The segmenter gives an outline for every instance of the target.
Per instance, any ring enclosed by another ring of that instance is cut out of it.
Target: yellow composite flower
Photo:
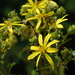
[[[21,21],[17,22],[10,23],[9,21],[5,20],[4,23],[0,23],[0,30],[1,30],[6,27],[7,27],[7,28],[10,33],[14,33],[13,32],[12,26],[14,25],[15,26],[26,26],[22,24],[19,24],[20,22]]]
[[[30,60],[37,56],[38,56],[36,63],[36,67],[38,67],[38,65],[41,55],[43,54],[46,58],[49,63],[52,67],[53,70],[54,68],[54,63],[52,59],[47,53],[53,53],[58,52],[58,49],[54,48],[53,48],[50,46],[60,41],[56,40],[55,40],[48,43],[49,40],[51,36],[51,34],[47,34],[45,38],[44,37],[44,42],[42,36],[43,35],[39,34],[38,39],[39,46],[31,46],[30,49],[35,51],[33,53],[29,55],[27,59]]]
[[[59,28],[63,28],[63,25],[61,24],[60,23],[69,19],[63,19],[69,14],[64,15],[61,19],[60,17],[56,22],[56,27]]]
[[[39,11],[38,14],[33,17],[26,19],[26,21],[37,19],[38,21],[36,27],[35,28],[37,31],[40,26],[42,22],[42,20],[44,25],[40,28],[44,29],[46,27],[46,23],[45,18],[46,16],[50,16],[54,15],[54,11],[51,11],[47,13],[46,14],[44,9],[41,14]]]
[[[45,8],[46,4],[44,3],[48,1],[47,0],[43,0],[39,2],[36,0],[34,0],[34,3],[33,0],[28,0],[29,4],[22,5],[22,7],[29,7],[28,11],[31,12],[35,11],[36,12],[40,12],[39,8]],[[22,14],[24,15],[28,14],[26,13]]]

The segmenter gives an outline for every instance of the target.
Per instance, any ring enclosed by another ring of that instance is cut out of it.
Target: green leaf
[[[13,63],[9,63],[7,66],[7,67],[9,71],[10,74],[11,69],[16,63],[14,61]]]

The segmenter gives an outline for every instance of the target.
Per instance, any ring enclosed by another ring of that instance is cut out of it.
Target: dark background
[[[8,18],[7,14],[11,11],[15,9],[16,11],[16,13],[17,11],[19,15],[20,11],[19,9],[21,8],[21,5],[25,4],[27,0],[1,0],[0,3],[0,22],[3,22],[3,18],[7,19]],[[75,24],[75,0],[53,0],[57,2],[59,6],[63,6],[66,10],[66,12],[70,15],[67,17],[68,19],[67,25],[70,25]],[[10,52],[10,57],[9,55],[10,62],[14,61],[18,62],[17,63],[12,69],[11,73],[17,74],[28,75],[30,75],[26,73],[28,72],[26,67],[24,66],[27,65],[25,66],[29,65],[27,63],[25,64],[24,61],[19,59],[16,55],[12,55],[11,57],[12,52]],[[75,75],[75,64],[72,60],[71,62],[69,62],[67,66],[69,68],[65,70],[66,75]],[[72,37],[72,40],[66,44],[67,47],[71,47],[74,51],[75,47],[75,42],[74,44],[75,40],[75,35],[70,35],[68,38]],[[19,50],[24,47],[23,45],[21,48],[21,44],[22,44],[27,41],[23,41],[25,42],[18,42],[17,46],[20,48],[18,48]],[[65,27],[67,27],[66,25]],[[17,49],[16,47],[15,49]],[[30,67],[32,67],[31,65]]]

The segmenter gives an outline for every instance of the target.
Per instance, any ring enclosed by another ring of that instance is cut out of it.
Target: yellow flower
[[[35,11],[36,12],[40,12],[39,8],[45,8],[46,4],[44,3],[48,0],[44,0],[40,1],[40,2],[39,4],[37,0],[35,0],[33,3],[33,0],[28,0],[29,4],[22,5],[22,7],[29,7],[28,11],[31,12]],[[23,13],[26,15],[28,13]]]
[[[31,46],[30,49],[36,51],[34,52],[30,55],[29,55],[27,59],[30,60],[37,56],[38,54],[38,57],[36,63],[36,67],[38,67],[38,63],[42,54],[44,54],[47,60],[52,67],[53,70],[54,68],[54,63],[52,59],[47,53],[53,53],[58,52],[58,49],[54,48],[51,48],[51,44],[52,45],[55,43],[60,42],[57,40],[55,40],[48,43],[49,40],[51,36],[51,34],[47,34],[45,38],[44,37],[44,41],[43,42],[42,36],[43,35],[39,34],[38,41],[40,46]]]
[[[37,19],[38,20],[35,30],[36,28],[36,32],[40,26],[43,20],[43,24],[45,24],[40,28],[44,29],[46,27],[46,23],[45,18],[46,16],[49,17],[53,15],[54,15],[54,11],[51,11],[47,13],[46,14],[44,9],[41,14],[39,11],[38,14],[36,16],[26,19],[26,21]]]
[[[60,23],[69,19],[63,19],[69,14],[64,15],[61,19],[60,17],[56,22],[56,27],[59,28],[63,28],[63,25],[61,24]]]
[[[22,24],[19,24],[20,22],[21,21],[17,22],[10,23],[9,21],[5,20],[4,23],[0,23],[0,30],[1,30],[6,27],[7,27],[8,31],[11,33],[13,33],[12,25],[13,27],[13,25],[18,26],[26,26]]]

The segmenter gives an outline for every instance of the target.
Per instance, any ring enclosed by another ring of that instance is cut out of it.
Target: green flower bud
[[[17,16],[15,17],[13,17],[12,19],[13,23],[15,21],[20,21],[21,19]]]
[[[59,15],[65,14],[66,12],[66,10],[61,6],[59,9],[58,8],[56,13]]]
[[[30,39],[28,40],[31,42],[33,42],[37,40],[37,38],[38,37],[34,36]]]
[[[72,54],[70,50],[66,48],[67,49],[65,49],[61,51],[61,56],[62,54],[63,59],[70,59],[72,56]]]
[[[50,0],[50,1],[47,2],[46,8],[47,12],[48,12],[57,8],[58,6],[56,2]]]
[[[8,15],[9,17],[13,17],[17,16],[17,13],[14,11],[16,10],[9,12]]]
[[[69,34],[75,34],[75,25],[71,25],[73,26],[69,26],[68,30]]]
[[[75,49],[72,53],[73,56],[75,56]]]
[[[57,37],[57,39],[60,38],[60,34],[56,32],[55,32],[53,33],[52,34],[52,38],[56,39]]]
[[[20,10],[20,14],[28,12],[26,11],[28,10],[24,7],[23,6]]]

